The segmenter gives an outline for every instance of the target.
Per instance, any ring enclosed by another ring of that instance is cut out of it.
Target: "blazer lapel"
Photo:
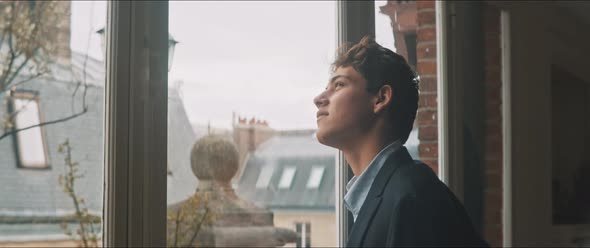
[[[367,199],[363,205],[359,214],[357,218],[357,222],[354,223],[347,243],[347,247],[360,247],[364,236],[368,228],[367,228],[371,222],[374,215],[377,209],[381,202],[382,197],[376,197],[378,198]]]
[[[347,247],[360,247],[364,239],[364,237],[382,200],[382,194],[389,179],[396,169],[405,164],[411,163],[412,159],[406,148],[402,146],[399,150],[391,154],[377,175],[373,183],[365,201],[362,206],[356,221],[353,225],[347,243]]]

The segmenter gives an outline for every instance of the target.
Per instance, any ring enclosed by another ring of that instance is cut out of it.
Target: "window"
[[[260,173],[256,183],[256,188],[267,188],[270,182],[274,171],[274,167],[272,166],[268,166],[268,165],[264,167],[263,167]]]
[[[0,214],[0,247],[70,247],[98,247],[103,243],[103,191],[105,187],[104,131],[105,101],[105,66],[100,45],[100,36],[94,33],[106,24],[107,1],[0,1],[0,92],[0,185]]]
[[[314,166],[312,169],[309,179],[307,183],[307,188],[316,189],[320,186],[323,176],[325,168],[323,166],[317,167],[319,166]]]
[[[34,127],[16,133],[15,139],[18,159],[18,166],[24,168],[48,168],[47,151],[42,128],[38,126],[42,121],[39,110],[38,97],[32,93],[19,92],[12,95],[12,105],[11,114],[15,115],[14,120],[14,129],[18,130],[30,127]]]
[[[278,187],[281,189],[286,189],[290,188],[294,178],[296,172],[296,168],[294,167],[285,167],[283,171],[282,175],[280,179]]]
[[[407,59],[409,64],[413,66],[414,70],[416,68],[417,64],[417,53],[416,48],[417,36],[416,32],[409,32],[405,34],[404,33],[404,37],[405,43],[407,47]]]
[[[294,224],[296,225],[296,231],[299,235],[300,237],[296,243],[296,247],[300,247],[305,248],[311,247],[311,225],[308,221],[304,223],[298,222]]]

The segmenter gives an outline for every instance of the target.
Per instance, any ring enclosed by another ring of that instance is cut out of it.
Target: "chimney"
[[[275,130],[270,127],[267,121],[254,118],[247,118],[238,116],[238,122],[233,124],[233,129],[234,141],[238,149],[239,155],[239,164],[238,173],[236,173],[237,180],[241,174],[249,153],[254,152],[261,144],[274,136]]]

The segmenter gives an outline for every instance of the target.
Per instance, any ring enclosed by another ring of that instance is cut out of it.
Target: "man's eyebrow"
[[[329,83],[333,83],[336,79],[343,77],[341,78],[345,78],[351,81],[354,81],[351,78],[345,75],[336,75],[330,79]]]

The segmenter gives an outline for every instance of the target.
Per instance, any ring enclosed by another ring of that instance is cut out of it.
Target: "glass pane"
[[[106,2],[32,1],[0,1],[0,99],[0,173],[0,246],[58,247],[71,246],[100,246],[102,238],[103,180],[103,120],[105,71],[99,34],[95,33],[106,24]]]
[[[417,68],[417,58],[416,54],[417,46],[417,37],[416,33],[417,27],[417,10],[416,1],[397,1],[375,0],[375,39],[380,45],[393,51],[403,56],[415,71]],[[430,165],[429,160],[435,160],[438,158],[423,154],[419,154],[419,147],[420,141],[418,138],[419,125],[418,120],[419,113],[414,123],[414,127],[405,145],[413,159],[420,159]],[[429,98],[422,93],[429,94],[425,90],[421,88],[420,97],[422,99]],[[435,115],[431,118],[434,122],[429,123],[430,126],[436,124]],[[426,110],[423,106],[419,106],[418,112]],[[436,109],[436,106],[427,110]],[[424,140],[428,142],[434,142],[430,140]]]
[[[314,167],[311,172],[311,175],[307,183],[307,187],[310,188],[318,188],[321,182],[323,175],[324,171],[324,167]]]
[[[18,132],[16,138],[18,146],[18,156],[22,166],[29,167],[34,167],[41,168],[47,165],[45,149],[43,142],[43,137],[41,131],[41,127],[35,127],[33,128]],[[15,109],[20,110],[14,120],[15,129],[21,129],[32,126],[38,125],[40,123],[38,103],[32,99],[15,98],[13,102],[14,102]]]
[[[335,184],[336,150],[322,145],[315,140],[316,110],[313,99],[325,87],[330,75],[330,68],[336,49],[337,34],[336,23],[336,1],[313,1],[293,2],[289,1],[233,2],[180,2],[170,2],[170,51],[168,119],[168,155],[169,161],[167,246],[242,246],[336,247]],[[316,167],[325,168],[317,173]]]
[[[288,167],[284,169],[283,173],[279,182],[279,188],[283,189],[287,189],[291,187],[292,182],[296,171],[296,168],[292,167]]]
[[[590,225],[590,203],[587,190],[590,182],[590,161],[587,157],[587,152],[590,146],[590,136],[586,130],[590,123],[590,87],[587,81],[582,80],[559,66],[551,65],[551,89],[552,157],[551,179],[552,185],[552,224],[557,225]],[[572,115],[571,113],[581,113]]]
[[[256,188],[267,188],[270,182],[274,169],[274,167],[272,166],[266,166],[264,167],[263,167],[259,175],[258,179],[256,183]]]

